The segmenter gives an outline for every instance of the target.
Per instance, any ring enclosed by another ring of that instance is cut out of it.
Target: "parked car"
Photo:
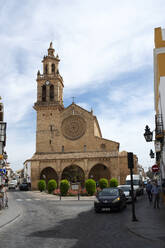
[[[19,184],[19,189],[23,191],[24,189],[24,191],[28,191],[29,189],[29,184],[26,182],[22,182],[24,183]]]
[[[97,194],[96,198],[94,202],[94,209],[96,213],[100,212],[103,210],[120,210],[126,207],[126,198],[124,193],[122,189],[116,187],[112,187],[110,188],[105,188]]]
[[[131,189],[131,185],[120,185],[117,187],[123,190],[126,197],[126,201],[128,202],[132,202]],[[136,190],[133,190],[134,199],[136,202],[137,199]]]
[[[9,190],[12,189],[16,189],[17,187],[17,180],[11,180],[8,184],[8,188]]]

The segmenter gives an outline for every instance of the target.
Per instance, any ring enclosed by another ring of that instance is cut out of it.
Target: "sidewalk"
[[[33,196],[41,197],[45,198],[45,196],[50,199],[55,200],[60,200],[60,196],[51,194],[46,193],[48,192],[33,191],[29,191],[32,195],[33,193]],[[73,200],[77,201],[78,200],[78,196],[61,196],[61,200],[63,201],[67,201],[68,199],[68,201]],[[89,201],[87,200],[91,201],[92,199],[92,202],[95,198],[95,196],[80,196],[79,199],[80,201],[84,200]]]
[[[20,217],[22,214],[21,208],[17,205],[16,201],[13,199],[12,194],[8,192],[9,206],[9,207],[4,209],[0,211],[0,231],[1,229],[1,228],[11,223]]]
[[[148,240],[155,241],[155,240],[160,241],[164,241],[165,243],[165,204],[164,206],[162,202],[160,205],[160,209],[154,209],[152,204],[149,203],[145,195],[145,198],[144,205],[139,208],[137,208],[136,213],[136,217],[138,220],[137,222],[133,222],[131,221],[131,217],[130,215],[130,219],[127,224],[127,227],[130,232],[138,236]]]

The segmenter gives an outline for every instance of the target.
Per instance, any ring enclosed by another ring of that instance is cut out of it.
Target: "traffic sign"
[[[155,165],[152,166],[152,172],[158,172],[159,170],[159,166],[155,164]]]

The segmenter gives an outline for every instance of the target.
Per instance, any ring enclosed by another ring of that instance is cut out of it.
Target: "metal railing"
[[[164,136],[163,127],[163,122],[162,115],[161,114],[157,114],[156,116],[155,114],[155,134],[156,138],[162,138]]]

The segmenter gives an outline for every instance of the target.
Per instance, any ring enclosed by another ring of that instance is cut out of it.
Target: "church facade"
[[[38,70],[37,77],[37,101],[33,104],[37,114],[36,143],[36,151],[32,158],[25,161],[25,167],[30,166],[31,174],[31,184],[33,190],[37,189],[37,184],[40,179],[45,179],[47,183],[51,179],[55,179],[59,185],[60,180],[65,178],[72,182],[80,182],[83,187],[85,179],[92,178],[97,181],[101,178],[105,178],[109,179],[115,177],[121,183],[125,183],[125,177],[129,174],[127,158],[127,152],[119,152],[119,143],[114,141],[108,140],[103,138],[101,132],[97,118],[93,113],[93,111],[87,111],[73,102],[72,104],[65,108],[63,104],[63,87],[64,89],[63,79],[59,72],[59,64],[60,60],[56,53],[51,42],[48,53],[42,60],[43,66],[43,71],[42,75]],[[136,173],[137,161],[137,157],[134,156],[135,171]]]

